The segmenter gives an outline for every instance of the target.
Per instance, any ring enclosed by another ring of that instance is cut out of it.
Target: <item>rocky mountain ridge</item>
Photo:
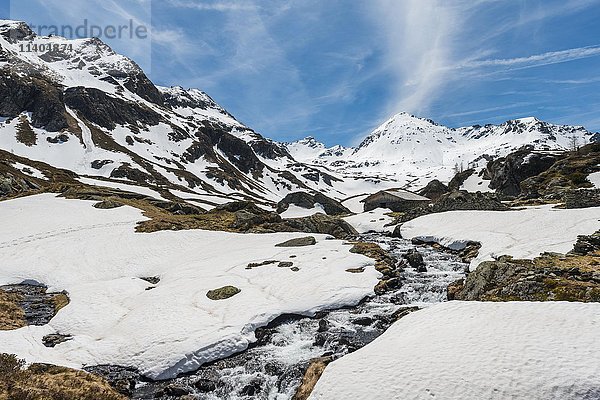
[[[504,157],[524,146],[532,146],[535,151],[550,152],[564,152],[575,146],[582,146],[596,140],[597,134],[587,131],[584,127],[557,125],[542,121],[534,117],[511,120],[499,125],[492,125],[451,128],[440,125],[429,119],[419,118],[406,113],[399,113],[391,118],[366,137],[357,147],[351,148],[334,147],[330,149],[310,137],[287,145],[290,154],[299,160],[308,164],[327,167],[345,176],[368,176],[392,180],[408,188],[420,189],[434,178],[447,183],[457,172],[473,168],[478,173],[492,160]]]
[[[238,120],[201,90],[155,86],[134,61],[116,53],[97,38],[70,40],[56,36],[39,37],[23,22],[0,20],[0,90],[4,95],[0,100],[0,149],[12,155],[4,157],[4,169],[12,170],[10,179],[23,179],[24,168],[33,173],[24,176],[48,181],[57,179],[54,169],[69,171],[76,182],[153,194],[158,199],[189,201],[204,209],[232,201],[249,200],[271,207],[292,192],[320,193],[339,200],[391,187],[422,188],[435,179],[447,184],[459,171],[474,169],[460,184],[475,190],[515,190],[514,183],[502,182],[502,175],[485,169],[490,161],[500,160],[524,146],[532,146],[534,152],[561,153],[575,143],[584,144],[599,136],[580,127],[558,126],[529,117],[500,124],[452,129],[405,113],[396,114],[369,135],[355,148],[336,146],[328,148],[311,137],[297,142],[284,144],[265,138]],[[34,43],[48,52],[23,52],[21,46]],[[19,188],[33,186],[19,181]]]
[[[291,191],[329,189],[334,178],[313,168],[297,163],[283,146],[262,136],[238,121],[206,94],[198,90],[186,90],[180,87],[167,88],[155,86],[132,60],[118,54],[96,38],[71,40],[55,36],[39,37],[23,22],[0,21],[0,90],[3,94],[0,105],[0,148],[14,155],[74,172],[78,176],[102,182],[120,182],[164,192],[163,196],[191,198],[202,204],[206,200],[217,204],[240,199],[246,199],[272,205]],[[21,51],[23,45],[36,45],[40,52]]]

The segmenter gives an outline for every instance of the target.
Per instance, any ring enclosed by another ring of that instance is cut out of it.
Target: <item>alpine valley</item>
[[[529,117],[492,125],[451,128],[405,113],[396,114],[372,132],[356,147],[327,147],[311,137],[291,143],[275,142],[246,126],[201,90],[155,86],[135,62],[117,53],[100,40],[37,36],[24,22],[0,20],[0,334],[0,399],[120,399],[124,398],[279,399],[367,399],[378,398],[434,398],[597,399],[600,394],[600,355],[596,328],[600,322],[600,271],[597,260],[600,251],[600,134],[581,127],[557,125]],[[407,208],[398,210],[381,202],[364,212],[371,195],[396,196]],[[23,52],[23,43],[48,51]],[[437,377],[429,371],[431,364],[440,369]]]

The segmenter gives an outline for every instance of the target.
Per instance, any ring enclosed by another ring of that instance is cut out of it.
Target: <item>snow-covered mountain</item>
[[[282,145],[263,137],[237,120],[205,93],[195,89],[187,90],[180,87],[165,88],[154,85],[135,62],[114,52],[111,48],[98,39],[69,40],[61,37],[39,37],[23,22],[1,20],[0,28],[0,149],[12,154],[74,172],[89,184],[100,178],[104,185],[115,186],[128,184],[145,186],[163,192],[163,196],[193,199],[201,203],[219,203],[245,198],[265,203],[276,202],[291,191],[307,190],[335,191],[331,185],[338,180],[318,170],[296,162]]]
[[[525,145],[533,145],[536,150],[545,151],[558,150],[563,151],[571,148],[574,140],[577,144],[582,145],[590,142],[595,134],[579,126],[564,126],[547,123],[532,117],[508,121],[500,125],[492,125],[451,128],[439,125],[428,119],[419,118],[405,113],[399,113],[391,118],[371,133],[356,148],[326,147],[312,138],[308,138],[285,145],[294,158],[305,163],[326,167],[345,176],[378,178],[384,180],[396,182],[401,186],[417,188],[424,186],[429,180],[435,178],[448,182],[458,169],[483,168],[490,159],[504,156]]]
[[[272,205],[292,191],[318,191],[338,200],[400,185],[417,190],[434,178],[449,182],[458,167],[483,167],[489,159],[505,155],[526,144],[534,144],[538,149],[561,150],[569,148],[572,136],[582,144],[588,142],[593,134],[580,127],[556,126],[531,118],[509,121],[499,126],[489,125],[453,129],[403,113],[394,116],[369,135],[355,148],[336,146],[329,148],[311,138],[288,144],[278,143],[264,137],[239,121],[205,93],[196,89],[156,87],[134,61],[116,53],[98,38],[71,40],[60,37],[39,37],[23,22],[0,20],[0,154],[23,157],[7,163],[22,172],[28,169],[43,178],[44,172],[39,162],[74,173],[81,182],[120,188],[146,193],[150,190],[167,199],[187,199],[207,208],[236,199],[250,199],[260,203]]]

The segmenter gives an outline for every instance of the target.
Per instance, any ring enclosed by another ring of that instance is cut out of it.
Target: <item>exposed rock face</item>
[[[443,195],[449,192],[449,188],[440,181],[435,179],[427,184],[427,186],[419,191],[418,194],[428,198],[434,201],[438,199]]]
[[[580,189],[576,190],[569,190],[564,192],[563,197],[563,201],[567,209],[582,208],[596,207],[600,206],[600,189]]]
[[[140,380],[141,374],[136,369],[109,365],[99,365],[97,366],[84,367],[85,371],[100,377],[109,382],[112,387],[117,391],[128,398],[131,398],[136,387],[136,383]]]
[[[288,194],[287,196],[278,203],[277,212],[281,213],[288,209],[290,204],[293,204],[300,207],[308,209],[314,208],[317,203],[322,206],[327,215],[343,215],[352,213],[348,209],[339,202],[320,193],[312,194],[304,192],[296,192]]]
[[[68,335],[56,334],[50,334],[48,335],[47,335],[42,338],[43,344],[47,347],[53,348],[54,347],[59,344],[66,342],[72,339],[72,336]]]
[[[160,115],[146,107],[139,104],[130,102],[111,96],[100,90],[93,88],[76,87],[74,88],[69,88],[65,91],[64,98],[65,104],[71,108],[80,112],[90,121],[100,126],[111,130],[115,128],[117,124],[122,125],[132,125],[137,126],[138,124],[147,125],[156,125],[163,119]]]
[[[0,116],[4,117],[15,118],[24,112],[28,112],[32,113],[32,123],[35,128],[43,128],[51,132],[59,131],[68,127],[62,91],[56,84],[42,77],[36,76],[23,77],[9,72],[3,72],[0,76],[0,91],[2,95],[0,98]]]
[[[533,146],[526,146],[504,157],[489,162],[486,167],[484,177],[490,180],[489,187],[498,193],[505,196],[518,196],[521,192],[520,182],[530,177],[535,176],[545,171],[553,165],[561,156],[550,153],[535,152]]]
[[[0,198],[7,196],[11,196],[38,190],[40,187],[33,179],[17,176],[18,175],[8,172],[4,172],[0,171]]]
[[[586,179],[589,174],[600,171],[600,143],[592,143],[581,148],[576,152],[564,153],[552,166],[545,171],[535,176],[528,178],[521,182],[522,193],[521,197],[528,198],[543,198],[548,199],[561,200],[564,192],[572,189],[585,188],[591,187],[590,182]]]
[[[233,203],[229,203],[225,205],[216,207],[218,208],[215,209],[229,211],[234,213],[234,222],[231,226],[235,229],[238,229],[244,231],[249,231],[265,224],[281,222],[281,218],[278,214],[261,209],[251,202],[237,202]]]
[[[588,255],[598,251],[600,251],[600,231],[599,231],[591,235],[583,235],[579,236],[577,241],[573,249],[570,254],[579,255]]]
[[[567,301],[600,302],[600,271],[593,256],[565,256],[554,254],[546,254],[533,260],[516,260],[509,257],[501,257],[498,261],[482,262],[475,271],[469,274],[464,282],[457,282],[448,288],[448,298],[455,300],[492,301]]]
[[[460,190],[460,188],[463,184],[469,177],[475,173],[475,169],[467,169],[467,170],[456,173],[456,174],[451,180],[448,185],[449,192],[450,191],[455,191]]]
[[[276,231],[299,231],[309,233],[317,233],[328,234],[340,239],[349,239],[354,237],[359,234],[350,224],[343,220],[338,218],[321,214],[317,214],[307,217],[283,220],[280,224],[265,224],[264,227]]]
[[[204,212],[204,210],[196,206],[193,206],[189,204],[180,202],[162,201],[156,201],[152,200],[154,201],[150,201],[151,204],[164,210],[174,215],[198,215]]]
[[[454,191],[441,196],[432,206],[422,207],[408,211],[400,217],[400,222],[405,222],[421,216],[433,213],[460,210],[484,210],[505,211],[510,208],[501,202],[497,195],[493,193],[471,193],[464,191]]]

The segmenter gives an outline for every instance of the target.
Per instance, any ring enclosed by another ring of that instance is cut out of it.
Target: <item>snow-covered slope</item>
[[[557,209],[550,205],[524,208],[523,210],[503,211],[455,211],[426,215],[407,222],[402,226],[401,233],[404,238],[411,239],[417,238],[427,242],[435,242],[453,249],[462,249],[470,241],[480,242],[482,246],[477,257],[471,261],[471,270],[475,269],[482,261],[492,260],[496,257],[506,255],[526,259],[537,257],[544,252],[568,253],[577,240],[578,235],[591,234],[600,229],[600,207],[576,209]]]
[[[94,209],[91,201],[67,200],[46,194],[0,202],[0,286],[32,280],[48,285],[51,291],[68,291],[71,302],[54,317],[48,325],[26,327],[11,331],[0,331],[0,353],[14,353],[30,362],[43,362],[78,367],[84,365],[111,364],[135,367],[152,378],[167,378],[198,368],[201,364],[223,358],[243,350],[255,340],[254,330],[285,313],[312,315],[316,311],[356,304],[366,296],[371,295],[379,275],[371,259],[349,252],[351,245],[322,235],[315,235],[317,245],[302,247],[275,247],[279,243],[304,235],[289,233],[247,235],[197,230],[146,234],[134,233],[135,223],[144,219],[139,210],[128,207],[106,210]],[[242,291],[227,300],[210,300],[207,292],[228,285],[236,286]],[[73,339],[52,348],[43,346],[41,337],[54,333],[72,335]],[[290,261],[298,270],[279,267],[275,264],[247,269],[248,263],[259,263],[266,260]],[[346,269],[367,267],[362,274],[348,273]],[[159,284],[150,284],[143,277],[159,277]]]
[[[534,118],[525,118],[509,121],[499,125],[474,126],[454,129],[439,125],[430,120],[416,117],[405,113],[401,113],[392,117],[369,135],[355,148],[328,148],[311,138],[287,144],[287,148],[291,155],[307,163],[327,167],[345,176],[375,177],[396,182],[401,186],[420,188],[435,178],[447,183],[458,169],[476,168],[481,170],[489,159],[501,157],[525,145],[532,145],[538,150],[569,150],[574,136],[580,145],[590,142],[593,134],[582,127],[562,126],[547,123]]]
[[[155,189],[172,190],[171,194],[185,192],[195,195],[237,196],[265,203],[276,202],[293,190],[319,190],[341,196],[332,186],[340,180],[295,161],[282,145],[263,137],[237,120],[205,93],[195,89],[156,87],[133,61],[115,52],[98,39],[67,40],[61,37],[39,37],[23,22],[1,20],[0,28],[0,149],[85,176],[127,181]]]
[[[40,38],[23,22],[0,20],[0,150],[74,172],[81,176],[125,181],[164,192],[165,197],[195,197],[200,205],[211,207],[201,196],[235,199],[249,199],[271,206],[292,191],[317,191],[341,200],[357,195],[395,187],[422,188],[433,178],[448,182],[458,168],[482,168],[491,157],[503,156],[525,144],[532,144],[539,149],[568,149],[573,136],[583,145],[593,136],[582,127],[557,126],[531,118],[510,121],[498,126],[491,125],[452,129],[403,113],[394,116],[369,135],[356,149],[337,146],[329,148],[311,138],[285,145],[265,138],[236,119],[207,94],[197,89],[156,87],[135,62],[115,52],[97,38],[70,40],[56,36]],[[468,187],[478,188],[487,186],[473,178]]]
[[[311,400],[431,399],[458,400],[493,399],[534,400],[590,400],[600,398],[598,379],[600,372],[600,351],[597,327],[600,322],[600,304],[589,303],[547,302],[542,303],[518,302],[501,303],[449,302],[410,314],[399,321],[371,344],[330,364],[317,384],[311,396]]]

